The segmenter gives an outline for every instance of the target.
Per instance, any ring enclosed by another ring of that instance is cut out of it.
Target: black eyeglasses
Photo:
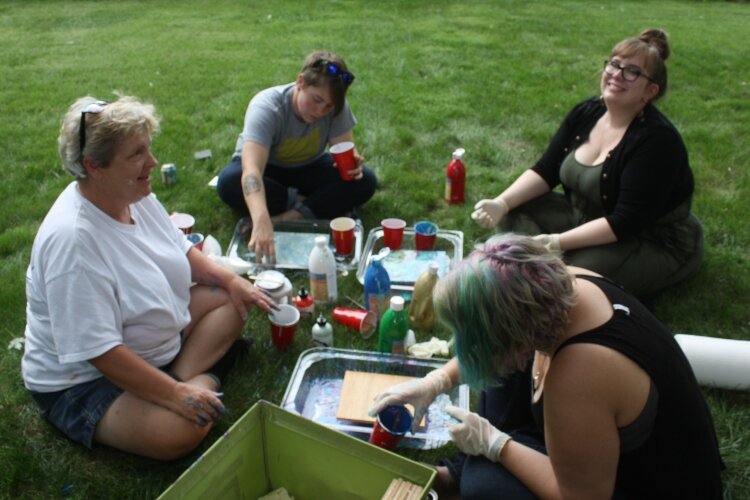
[[[347,71],[344,71],[341,67],[336,64],[326,60],[318,60],[313,66],[317,67],[319,66],[323,66],[327,73],[332,76],[340,78],[347,87],[353,83],[355,76],[351,73]]]
[[[611,76],[615,76],[618,71],[622,71],[622,76],[625,81],[631,82],[636,80],[641,76],[642,76],[652,82],[656,83],[651,77],[642,72],[641,68],[634,65],[624,66],[615,60],[604,60],[604,71]]]
[[[82,110],[79,128],[79,139],[80,149],[81,155],[83,152],[86,138],[85,115],[89,113],[100,113],[109,102],[107,101],[97,101],[89,104]]]

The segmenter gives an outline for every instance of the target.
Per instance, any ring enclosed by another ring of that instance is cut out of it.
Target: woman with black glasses
[[[111,103],[84,96],[71,105],[63,121],[58,142],[63,166],[75,178],[58,197],[44,219],[35,238],[26,277],[27,317],[22,373],[25,385],[45,417],[69,438],[90,448],[96,443],[156,459],[174,459],[191,451],[204,439],[215,421],[226,413],[219,391],[221,379],[245,344],[239,340],[250,308],[254,305],[270,312],[273,300],[246,280],[217,264],[198,251],[171,220],[150,189],[157,161],[151,151],[151,139],[159,124],[153,106],[125,96]]]
[[[255,95],[248,105],[243,129],[238,139],[232,160],[219,175],[217,192],[225,203],[242,211],[248,211],[252,220],[252,233],[248,246],[258,259],[275,257],[272,217],[276,220],[309,218],[329,219],[348,214],[371,198],[377,186],[375,174],[364,166],[364,158],[355,151],[356,167],[348,172],[350,180],[342,180],[326,147],[343,142],[353,142],[352,130],[356,120],[345,97],[354,77],[341,57],[331,52],[319,51],[309,55],[294,82],[266,89]]]
[[[601,96],[587,100],[574,107],[563,122],[540,160],[495,198],[478,201],[472,216],[480,225],[534,235],[552,250],[562,251],[567,263],[596,271],[619,283],[637,297],[646,298],[685,279],[698,269],[703,255],[703,238],[701,224],[690,211],[694,182],[685,146],[676,127],[652,104],[667,91],[667,71],[665,62],[670,53],[666,32],[658,29],[651,29],[615,45],[601,73]],[[565,195],[551,190],[561,184]]]

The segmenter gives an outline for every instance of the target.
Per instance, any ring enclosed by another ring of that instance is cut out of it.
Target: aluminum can
[[[162,165],[161,170],[161,176],[162,182],[166,185],[171,185],[175,184],[177,180],[176,166],[170,163]]]

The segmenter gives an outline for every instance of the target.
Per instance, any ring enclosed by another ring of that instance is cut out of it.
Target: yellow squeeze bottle
[[[434,322],[434,311],[432,293],[435,286],[439,278],[438,273],[439,267],[435,262],[431,262],[427,270],[422,273],[415,282],[414,289],[409,307],[409,323],[411,327],[421,330],[431,330]]]

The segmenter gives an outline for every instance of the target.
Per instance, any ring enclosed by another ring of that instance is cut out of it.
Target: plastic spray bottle
[[[328,246],[326,236],[317,236],[315,239],[315,245],[310,254],[308,264],[310,279],[310,292],[315,303],[326,303],[335,301],[337,298],[337,287],[336,264],[335,259],[331,250]]]
[[[409,307],[409,322],[412,327],[421,330],[431,330],[434,322],[434,311],[432,293],[435,286],[439,278],[438,274],[439,268],[437,263],[431,262],[427,270],[422,273],[415,282],[412,298]]]
[[[386,311],[381,320],[379,328],[378,351],[386,353],[399,354],[405,354],[405,347],[404,343],[409,329],[409,325],[407,315],[404,309],[404,299],[400,296],[393,296],[390,300],[390,308]]]
[[[457,148],[452,155],[452,159],[446,169],[445,201],[451,204],[460,204],[464,203],[465,184],[466,170],[462,158],[465,152],[464,148]]]

